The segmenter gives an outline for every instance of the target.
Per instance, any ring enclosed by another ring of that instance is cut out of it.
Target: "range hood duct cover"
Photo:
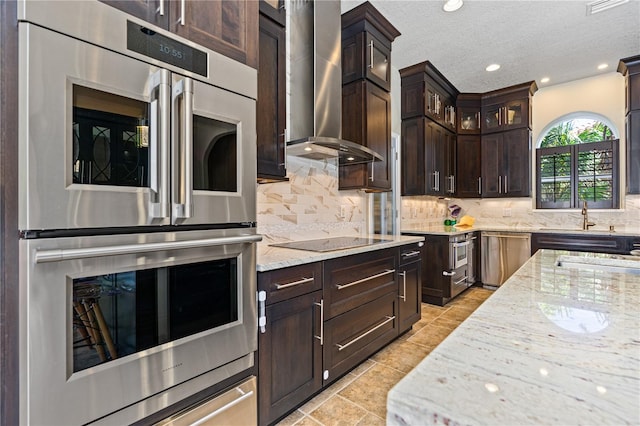
[[[383,160],[381,155],[359,144],[341,139],[342,101],[341,49],[341,24],[340,1],[330,0],[291,0],[288,9],[289,46],[290,64],[290,82],[287,154],[318,160],[338,157],[340,164],[355,164]]]

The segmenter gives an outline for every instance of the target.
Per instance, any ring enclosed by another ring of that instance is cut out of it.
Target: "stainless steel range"
[[[20,288],[20,417],[23,424],[131,424],[196,394],[213,397],[211,387],[235,377],[248,378],[257,347],[256,280],[256,230],[255,107],[257,71],[97,1],[21,1],[19,6],[20,138],[19,166]],[[241,401],[254,407],[248,423],[255,423],[255,392],[242,391]]]

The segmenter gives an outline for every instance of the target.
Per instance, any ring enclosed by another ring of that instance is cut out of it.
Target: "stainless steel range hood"
[[[341,17],[339,0],[290,0],[288,9],[289,19],[288,23],[289,33],[290,74],[287,154],[318,160],[338,157],[340,164],[355,164],[383,160],[382,156],[362,145],[341,139],[342,102],[341,65]]]

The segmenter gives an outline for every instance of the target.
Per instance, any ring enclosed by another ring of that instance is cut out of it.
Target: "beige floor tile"
[[[386,422],[385,419],[379,417],[371,413],[369,413],[355,426],[385,426]]]
[[[309,416],[304,416],[300,421],[295,424],[295,426],[318,426],[322,425],[321,423]]]
[[[433,347],[437,345],[449,335],[452,330],[444,327],[429,325],[421,330],[417,333],[409,338],[407,341],[420,345],[428,347]]]
[[[367,414],[366,410],[339,395],[334,395],[317,409],[313,411],[310,415],[312,418],[327,426],[336,425],[352,425],[356,424]]]
[[[374,355],[373,358],[380,364],[407,373],[410,371],[430,353],[433,348],[422,346],[406,341],[397,340],[385,348]]]
[[[356,376],[359,376],[374,366],[375,366],[376,362],[372,359],[368,359],[359,365],[350,372],[350,374],[352,374]]]
[[[384,366],[380,364],[377,364],[340,392],[339,395],[360,406],[382,418],[386,418],[386,397],[388,392],[398,381],[404,377],[403,373],[395,369]]]
[[[278,426],[291,426],[295,424],[302,419],[305,415],[304,413],[299,410],[296,410],[290,414],[278,423]]]
[[[351,372],[334,383],[322,392],[299,408],[300,411],[306,414],[309,414],[334,395],[354,381],[359,376]],[[369,365],[374,365],[372,361],[368,360],[364,362]]]
[[[453,331],[462,321],[456,319],[448,318],[441,316],[433,321],[430,325],[433,326],[437,326],[448,329],[448,330]]]

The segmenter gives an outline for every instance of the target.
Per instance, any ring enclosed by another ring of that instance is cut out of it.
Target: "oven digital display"
[[[178,41],[172,39],[140,25],[127,20],[127,48],[141,54],[181,68],[206,77],[207,75],[207,54],[203,51],[194,48]]]

